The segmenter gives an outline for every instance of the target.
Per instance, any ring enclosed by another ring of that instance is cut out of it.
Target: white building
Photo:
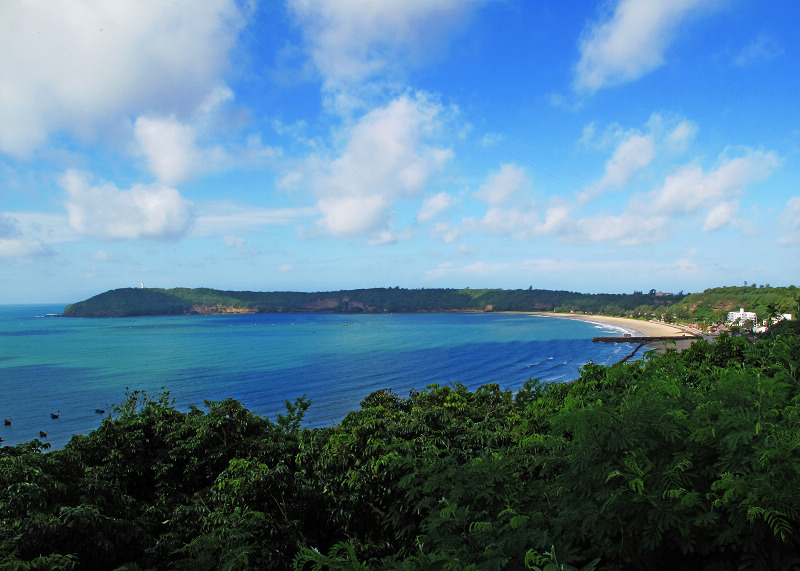
[[[727,323],[731,325],[744,325],[745,322],[749,320],[751,323],[756,324],[757,322],[757,314],[753,312],[747,312],[742,308],[738,311],[732,312],[728,312]]]

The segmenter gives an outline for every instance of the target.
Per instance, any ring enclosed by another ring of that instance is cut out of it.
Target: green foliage
[[[109,317],[206,313],[255,312],[263,313],[326,312],[367,313],[449,311],[517,311],[577,311],[615,315],[629,315],[637,306],[653,308],[678,301],[681,296],[636,293],[632,294],[584,294],[566,291],[486,289],[482,290],[377,288],[314,293],[296,292],[244,292],[222,291],[205,288],[175,288],[171,289],[149,288],[124,288],[106,292],[66,307],[63,315],[70,317]]]
[[[427,386],[404,397],[385,389],[368,395],[339,425],[323,429],[304,429],[301,420],[310,403],[301,396],[274,423],[250,412],[234,399],[205,403],[205,410],[176,411],[169,395],[131,391],[92,434],[74,437],[64,449],[50,452],[39,441],[0,450],[0,568],[17,569],[490,569],[527,568],[539,570],[689,568],[726,569],[791,569],[800,566],[800,337],[789,334],[767,336],[757,341],[721,336],[713,345],[700,340],[683,352],[647,353],[643,360],[609,367],[588,363],[573,382],[552,385],[530,380],[514,394],[493,383],[471,391],[461,384]]]
[[[669,307],[672,311],[678,313],[683,312],[695,319],[716,321],[720,322],[725,321],[728,311],[734,311],[742,308],[756,313],[760,319],[766,319],[770,314],[783,313],[798,314],[797,298],[800,292],[796,286],[782,287],[754,286],[709,288],[701,293],[691,294]]]

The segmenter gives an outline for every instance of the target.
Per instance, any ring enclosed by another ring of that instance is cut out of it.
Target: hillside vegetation
[[[385,389],[371,394],[338,425],[319,429],[301,427],[309,402],[299,397],[274,422],[248,411],[238,401],[207,402],[204,410],[177,411],[168,396],[132,392],[92,434],[74,437],[63,449],[44,454],[41,442],[0,449],[0,564],[2,569],[522,569],[796,569],[800,564],[800,338],[791,335],[766,337],[755,342],[723,336],[713,345],[700,340],[683,352],[649,353],[643,361],[606,367],[588,364],[574,382],[546,385],[531,380],[515,394],[492,384],[471,391],[461,385],[434,386],[402,396]]]
[[[572,311],[616,314],[623,313],[645,304],[655,307],[665,306],[679,301],[682,296],[635,292],[631,294],[584,294],[566,291],[482,289],[420,289],[378,288],[309,293],[301,292],[246,292],[223,291],[204,288],[145,289],[127,288],[109,291],[66,307],[63,315],[70,317],[109,317],[211,313],[257,312],[261,313],[334,312],[356,313],[450,311]]]
[[[719,321],[724,321],[729,311],[734,311],[740,308],[757,313],[761,319],[767,318],[770,304],[780,313],[787,313],[792,314],[797,318],[800,311],[800,290],[796,286],[782,287],[759,287],[755,286],[710,288],[700,293],[690,294],[668,308],[679,318],[689,318]]]

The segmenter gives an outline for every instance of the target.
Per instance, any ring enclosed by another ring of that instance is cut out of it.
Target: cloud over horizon
[[[77,232],[101,240],[116,240],[149,239],[171,241],[179,240],[191,229],[194,219],[190,203],[175,189],[160,184],[150,185],[135,184],[129,190],[121,190],[111,183],[92,184],[88,175],[71,169],[62,176],[61,185],[67,193],[66,208],[70,226]]]
[[[320,230],[334,236],[354,236],[361,235],[374,238],[384,231],[391,230],[391,210],[398,200],[418,195],[432,176],[443,168],[453,156],[451,150],[433,146],[438,131],[443,128],[446,113],[440,104],[430,100],[424,92],[403,95],[361,117],[351,129],[347,129],[342,149],[332,156],[314,155],[308,158],[301,169],[292,178],[294,186],[308,185],[317,197],[316,205],[322,216],[317,225]]]

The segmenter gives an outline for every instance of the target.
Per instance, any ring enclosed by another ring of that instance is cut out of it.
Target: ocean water
[[[213,316],[174,316],[92,319],[57,317],[64,305],[0,306],[0,418],[12,420],[10,426],[0,426],[4,446],[39,438],[39,430],[47,431],[46,441],[56,448],[64,445],[74,433],[87,433],[98,426],[103,416],[94,411],[124,401],[126,387],[156,393],[165,387],[181,410],[230,397],[240,400],[248,409],[272,419],[285,409],[284,402],[305,395],[313,402],[306,416],[306,426],[334,425],[375,389],[390,388],[402,396],[427,385],[460,382],[471,388],[494,382],[514,391],[531,377],[556,382],[575,379],[581,366],[590,361],[601,364],[614,363],[632,351],[630,344],[592,343],[592,336],[623,334],[622,328],[554,317],[499,314],[392,314],[370,315],[284,314]]]

